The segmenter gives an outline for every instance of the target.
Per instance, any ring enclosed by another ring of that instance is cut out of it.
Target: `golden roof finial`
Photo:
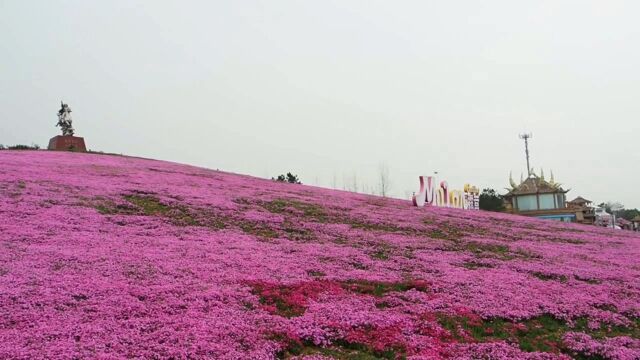
[[[509,175],[509,179],[510,187],[511,185],[512,189],[516,189],[517,187],[516,183],[515,182],[512,177],[512,173],[511,170]]]

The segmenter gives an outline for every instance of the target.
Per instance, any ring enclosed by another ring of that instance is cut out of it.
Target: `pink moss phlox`
[[[411,358],[563,359],[578,355],[618,359],[640,359],[638,339],[640,308],[640,234],[494,213],[442,208],[415,208],[407,201],[291,184],[165,162],[130,157],[42,151],[0,151],[0,358],[166,358],[265,359],[306,350],[311,358],[324,359],[319,348],[345,352],[344,347],[399,354]],[[544,328],[540,319],[546,319],[557,337],[522,345],[515,336],[527,336],[526,322]]]

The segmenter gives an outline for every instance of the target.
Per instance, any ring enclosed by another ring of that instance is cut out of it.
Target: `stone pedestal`
[[[86,152],[86,148],[84,140],[82,137],[70,136],[63,136],[59,135],[54,137],[49,140],[48,150],[56,150],[71,151]]]

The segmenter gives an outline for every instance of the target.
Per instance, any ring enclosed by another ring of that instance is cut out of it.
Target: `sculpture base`
[[[54,137],[49,140],[48,150],[76,151],[79,152],[86,152],[86,148],[84,140],[82,137],[70,136],[59,136]]]

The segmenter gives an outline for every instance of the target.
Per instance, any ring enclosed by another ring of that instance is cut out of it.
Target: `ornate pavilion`
[[[542,169],[539,177],[533,172],[525,179],[521,179],[520,183],[516,184],[511,175],[509,180],[511,186],[504,198],[507,211],[514,214],[568,222],[573,222],[592,223],[593,220],[588,216],[589,210],[587,199],[578,198],[568,203],[566,199],[566,194],[569,190],[564,190],[560,183],[556,183],[552,173],[548,182],[545,178]]]

